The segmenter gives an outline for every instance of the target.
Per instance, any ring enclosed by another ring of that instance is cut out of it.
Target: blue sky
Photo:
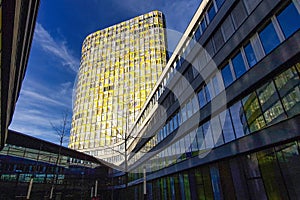
[[[161,10],[165,15],[167,28],[181,32],[183,33],[199,4],[201,0],[127,0],[123,1],[111,0],[107,1],[101,0],[41,0],[34,37],[26,73],[10,129],[14,130],[39,138],[56,143],[60,141],[51,126],[50,122],[57,125],[61,124],[62,114],[67,110],[70,120],[72,115],[72,91],[80,60],[82,43],[85,37],[91,33],[109,26],[148,12],[154,10]],[[68,141],[63,144],[67,145]]]

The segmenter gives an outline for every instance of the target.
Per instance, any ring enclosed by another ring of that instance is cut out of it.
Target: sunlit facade
[[[104,158],[113,154],[119,154],[123,147],[119,144],[124,144],[125,131],[126,133],[134,122],[147,98],[166,64],[166,46],[164,26],[164,17],[162,13],[158,11],[153,11],[148,13],[95,32],[91,34],[84,40],[82,48],[82,54],[73,108],[72,128],[71,133],[69,147],[81,151]],[[105,146],[112,146],[112,148],[101,149]]]

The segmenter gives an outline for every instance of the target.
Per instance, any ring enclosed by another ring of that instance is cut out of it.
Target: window
[[[207,103],[206,100],[205,96],[204,91],[202,88],[198,94],[198,101],[199,99],[200,108],[201,108]]]
[[[228,16],[223,23],[221,27],[224,35],[225,40],[227,41],[231,36],[234,32],[234,27],[232,21],[231,16]]]
[[[215,50],[214,52],[213,41],[214,40],[210,39],[205,46],[206,47],[204,47],[208,54],[207,55],[207,59],[208,61],[212,59],[211,58],[214,56]]]
[[[254,0],[248,1],[250,0],[244,0],[244,2],[246,5],[248,12],[249,13],[251,13],[255,8],[261,1],[262,0]]]
[[[196,31],[195,34],[195,39],[197,42],[200,38],[201,34],[200,30],[200,26],[199,26]]]
[[[273,25],[271,21],[259,34],[262,44],[266,54],[270,53],[280,42],[280,41]]]
[[[220,93],[221,89],[221,87],[218,80],[218,75],[215,75],[212,80],[213,85],[214,89],[216,95]]]
[[[222,33],[221,34],[221,29],[218,29],[216,33],[215,32],[213,39],[214,37],[214,41],[216,52],[222,47],[224,43],[224,39]]]
[[[214,144],[211,130],[210,121],[209,121],[204,124],[203,125],[204,141],[205,139],[206,148],[213,148],[214,146]]]
[[[249,67],[253,67],[257,62],[254,52],[253,48],[252,47],[251,43],[248,43],[244,48],[245,53],[248,63]]]
[[[233,78],[232,73],[230,67],[230,66],[228,63],[221,71],[223,80],[224,82],[225,87],[229,86],[233,81]]]
[[[215,16],[216,14],[216,11],[214,7],[213,2],[209,7],[207,12],[209,21],[210,23]]]
[[[242,100],[248,124],[249,124],[250,131],[253,132],[261,129],[265,126],[265,122],[263,117],[262,115],[262,111],[261,109],[256,95],[254,91],[253,93],[250,94]]]
[[[223,134],[225,142],[226,143],[231,141],[235,139],[234,131],[233,128],[231,119],[229,110],[226,110],[224,111],[219,115],[221,120],[222,121],[224,122],[223,127]]]
[[[207,102],[210,102],[213,97],[214,99],[214,95],[212,85],[211,80],[210,80],[205,87],[205,94]]]
[[[205,146],[203,132],[202,127],[199,127],[196,131],[197,142],[199,150],[201,150],[205,149]]]
[[[225,0],[217,0],[215,1],[218,8],[219,9],[221,7]]]
[[[224,143],[222,134],[222,130],[219,119],[219,116],[218,115],[216,116],[215,117],[211,119],[211,127],[213,135],[213,138],[215,142],[216,146],[219,146],[223,144]]]
[[[265,119],[267,124],[271,124],[281,120],[286,116],[282,115],[283,113],[284,112],[277,93],[273,82],[270,82],[261,87],[257,90],[259,101],[264,114]]]
[[[280,97],[282,98],[282,102],[285,109],[289,117],[294,115],[300,112],[300,82],[299,77],[297,74],[297,72],[294,67],[293,67],[278,75],[275,79],[275,83],[279,92]]]
[[[241,52],[239,52],[232,60],[233,67],[235,72],[236,78],[238,78],[246,72],[246,68],[245,65]]]
[[[205,18],[203,18],[200,24],[202,31],[202,35],[205,30],[207,26]]]
[[[237,138],[241,137],[249,133],[248,128],[247,121],[246,123],[245,115],[243,109],[243,108],[240,101],[230,107],[230,111],[232,119],[232,121],[236,135]]]
[[[236,29],[241,25],[246,18],[247,16],[246,10],[244,6],[242,1],[240,1],[233,10],[232,12],[232,16]]]
[[[300,16],[298,11],[293,3],[290,3],[277,17],[279,23],[281,27],[286,38],[290,36],[296,31],[300,28]]]

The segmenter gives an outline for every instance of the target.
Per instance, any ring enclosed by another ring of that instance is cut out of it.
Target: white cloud
[[[69,111],[68,115],[71,119],[71,104],[72,82],[66,82],[52,88],[40,84],[33,80],[27,81],[27,83],[23,89],[22,89],[20,97],[17,103],[12,122],[9,128],[20,132],[26,134],[55,143],[58,143],[58,138],[50,123],[58,126],[61,125],[62,114],[65,110]],[[68,136],[65,138],[68,139]],[[64,144],[67,145],[67,142]]]
[[[41,24],[37,23],[36,26],[35,31],[34,40],[37,44],[41,46],[44,51],[57,57],[61,62],[64,66],[68,66],[72,71],[77,72],[79,65],[79,59],[73,56],[71,52],[68,48],[66,44],[66,41],[59,41],[54,39],[47,30],[45,30]]]

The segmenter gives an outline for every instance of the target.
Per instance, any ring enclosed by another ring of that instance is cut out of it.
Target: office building
[[[117,163],[123,161],[125,156],[120,156],[120,152],[124,152],[124,141],[126,138],[126,133],[131,127],[139,113],[162,71],[166,65],[166,52],[164,24],[164,18],[162,13],[158,11],[153,11],[148,13],[95,32],[86,37],[83,43],[82,50],[82,54],[75,95],[73,110],[72,126],[69,147],[101,158],[112,163]]]
[[[128,163],[129,178],[126,173],[111,173],[115,199],[123,199],[126,190],[127,199],[143,199],[145,185],[147,199],[294,199],[299,199],[300,161],[300,79],[300,5],[299,0],[203,0],[187,28],[179,43],[156,84],[138,118],[128,134],[138,135],[140,139],[132,141],[128,147]]]

